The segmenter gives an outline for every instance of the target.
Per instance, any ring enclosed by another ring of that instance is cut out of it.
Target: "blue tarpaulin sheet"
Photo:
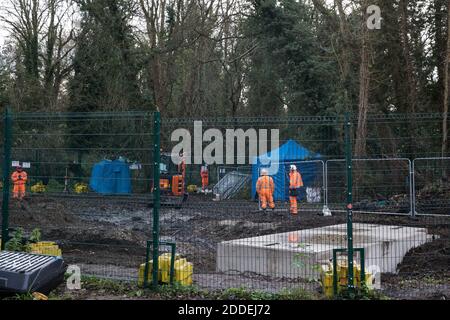
[[[118,160],[112,161],[104,160],[94,165],[91,176],[90,183],[90,188],[96,192],[102,194],[129,194],[132,192],[131,181],[131,176],[129,166],[124,161]]]
[[[318,154],[313,153],[298,143],[292,140],[288,140],[287,142],[274,151],[259,156],[253,160],[252,169],[252,194],[253,198],[256,198],[256,184],[262,168],[267,168],[271,167],[271,163],[265,163],[264,159],[270,159],[274,152],[278,152],[278,159],[276,160],[278,164],[277,169],[274,173],[269,171],[269,175],[273,178],[275,187],[274,194],[274,201],[285,201],[289,200],[289,173],[291,164],[295,164],[302,176],[305,187],[312,185],[316,178],[322,164],[313,162],[302,163],[301,161],[310,160],[319,160],[321,156]],[[304,188],[298,198],[302,200],[306,195]]]

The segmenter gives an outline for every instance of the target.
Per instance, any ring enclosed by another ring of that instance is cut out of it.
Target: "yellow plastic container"
[[[167,253],[165,253],[159,257],[159,267],[161,275],[161,277],[160,281],[164,283],[169,283],[170,281],[170,272],[171,258],[171,254]]]
[[[33,300],[44,300],[44,301],[48,300],[48,297],[45,295],[41,293],[37,292],[33,292],[32,294],[33,298]]]
[[[334,292],[333,291],[333,275],[332,270],[331,272],[327,272],[322,274],[322,286],[323,292],[327,298],[329,298],[333,297]]]
[[[348,273],[348,266],[346,261],[342,260],[337,262],[337,272],[338,282],[338,286],[345,286],[347,285]]]
[[[38,182],[38,183],[32,186],[31,187],[31,192],[34,193],[42,193],[46,192],[46,188],[43,184],[42,182]]]
[[[368,289],[373,289],[373,285],[374,277],[371,273],[366,272],[365,275],[365,284]],[[358,285],[360,288],[361,286],[361,280],[359,280]]]
[[[75,193],[80,194],[84,193],[88,193],[89,191],[88,185],[83,183],[77,183],[74,187],[74,189]]]
[[[191,262],[190,264],[185,258],[181,259],[179,255],[176,255],[174,265],[174,280],[180,284],[185,285],[192,285],[193,266]],[[159,256],[158,261],[158,281],[162,283],[170,283],[170,277],[171,255],[170,253],[166,253]],[[140,265],[138,275],[138,285],[142,286],[144,283],[145,263]],[[152,281],[153,259],[149,263],[149,272],[147,280],[148,282]]]
[[[338,286],[338,291],[340,286],[345,287],[347,287],[348,277],[348,264],[347,259],[340,259],[337,264]],[[354,262],[353,270],[354,278],[354,285],[357,286],[360,284],[361,267],[355,260]]]
[[[324,294],[327,298],[332,298],[334,294],[333,287],[333,267],[331,263],[321,265],[321,280],[322,290]]]
[[[36,243],[37,245],[43,247],[54,246],[57,244],[54,242],[46,241],[43,241]]]
[[[34,243],[30,245],[31,251],[31,253],[46,255],[57,256],[62,256],[62,252],[58,245],[54,242],[44,242],[46,241],[42,242]]]
[[[193,281],[192,282],[193,270],[193,264],[189,262],[188,263],[186,259],[180,259],[175,261],[175,281],[182,285],[192,285]]]
[[[321,283],[325,296],[329,298],[333,296],[333,267],[331,263],[327,265],[322,265],[321,272]],[[340,292],[347,287],[348,275],[348,267],[347,260],[342,258],[338,260],[336,265],[337,269],[336,271],[337,275],[337,288],[338,292]],[[353,269],[354,271],[354,285],[361,288],[361,268],[360,264],[355,261]],[[366,286],[370,289],[372,288],[373,276],[369,273],[366,272],[365,277],[366,282]]]
[[[145,267],[145,263],[144,263],[139,266],[138,280],[138,285],[143,287],[144,283]],[[147,280],[147,281],[149,284],[152,280],[152,273],[153,267],[152,269],[153,264],[153,260],[150,260],[149,263],[149,270]],[[158,281],[161,281],[161,274],[159,271],[158,276]]]
[[[188,193],[195,193],[197,189],[197,186],[195,185],[189,185],[187,188]]]

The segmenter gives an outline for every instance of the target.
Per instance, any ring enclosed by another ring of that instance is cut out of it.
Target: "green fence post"
[[[5,112],[4,119],[4,151],[3,174],[3,192],[2,215],[2,233],[1,250],[4,250],[6,244],[9,239],[9,211],[10,189],[10,175],[11,157],[12,135],[12,120],[11,113],[7,107]]]
[[[154,143],[154,156],[153,171],[154,169],[153,198],[154,203],[153,206],[153,266],[152,272],[153,274],[153,286],[156,287],[158,286],[158,276],[159,268],[158,264],[159,252],[159,222],[160,200],[160,182],[159,184],[160,176],[160,129],[161,121],[160,112],[154,112],[154,138],[153,136]]]
[[[351,129],[351,125],[350,114],[346,112],[345,119],[345,137],[346,151],[347,185],[347,221],[348,255],[348,287],[351,291],[354,287],[354,277],[353,260],[354,256],[353,239],[353,219],[352,204],[353,200],[352,187],[353,189],[352,180],[352,148]]]
[[[148,287],[148,282],[149,268],[150,250],[151,241],[147,241],[146,246],[146,257],[144,271],[144,276],[143,287],[146,288]]]
[[[171,248],[171,257],[170,274],[170,283],[172,286],[174,282],[175,272],[175,268],[176,250],[176,243],[167,243]]]

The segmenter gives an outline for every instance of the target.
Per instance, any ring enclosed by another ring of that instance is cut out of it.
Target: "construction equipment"
[[[162,195],[184,196],[184,188],[185,182],[183,176],[184,176],[183,172],[179,172],[178,167],[172,162],[172,153],[161,153],[160,174],[160,187]]]
[[[32,254],[18,252],[0,251],[0,293],[5,294],[9,294],[35,292],[46,294],[63,282],[66,267],[62,258],[53,256]]]

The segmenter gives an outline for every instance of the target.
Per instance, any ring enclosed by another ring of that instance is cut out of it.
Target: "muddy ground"
[[[10,224],[12,228],[22,227],[28,232],[37,227],[41,229],[44,240],[57,241],[62,248],[65,262],[80,265],[83,274],[130,280],[136,280],[138,266],[145,261],[145,244],[152,236],[152,210],[147,201],[133,197],[125,198],[102,197],[82,198],[38,196],[27,199],[22,205],[12,201]],[[173,208],[162,208],[160,218],[161,240],[172,240],[177,242],[177,252],[193,262],[195,272],[194,281],[196,285],[211,290],[242,286],[274,292],[283,288],[306,287],[314,291],[319,290],[319,284],[313,281],[308,283],[284,279],[275,279],[252,274],[220,274],[215,272],[217,243],[222,241],[345,223],[346,215],[340,212],[332,217],[322,217],[317,215],[318,210],[302,211],[298,217],[289,216],[287,206],[278,206],[275,212],[262,213],[257,210],[257,204],[249,201],[234,201],[214,202],[204,196],[191,196],[181,209]],[[390,297],[404,299],[413,298],[436,299],[450,296],[450,217],[424,217],[414,220],[407,217],[355,214],[354,222],[427,227],[430,234],[438,235],[438,239],[410,251],[398,268],[398,275],[382,274],[382,290]]]

